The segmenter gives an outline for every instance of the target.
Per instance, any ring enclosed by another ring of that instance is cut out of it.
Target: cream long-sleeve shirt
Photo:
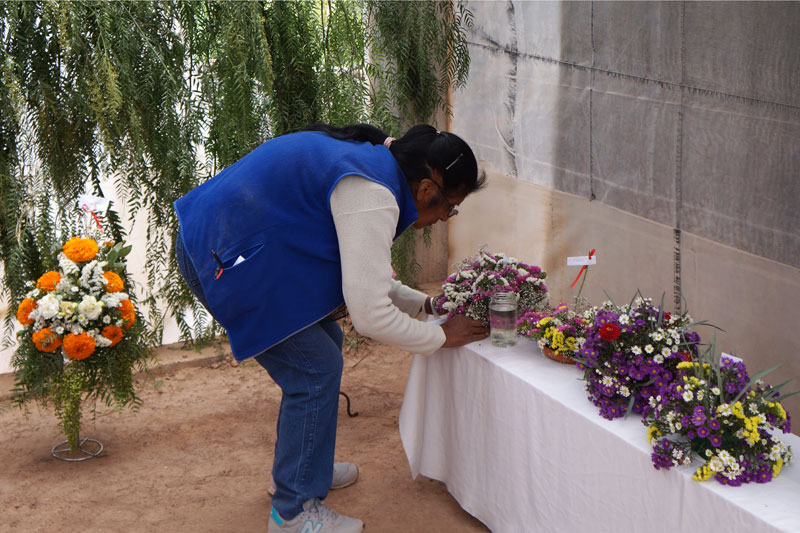
[[[414,319],[423,311],[427,295],[392,279],[391,246],[399,218],[399,208],[393,195],[387,187],[359,176],[345,176],[335,187],[329,200],[338,238],[342,270],[342,286],[344,298],[354,327],[360,334],[411,352],[427,355],[441,347],[446,340],[444,332],[440,326]]]

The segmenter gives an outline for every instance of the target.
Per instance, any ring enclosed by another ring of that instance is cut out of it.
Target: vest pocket
[[[248,239],[229,248],[218,256],[222,266],[220,274],[205,284],[205,293],[212,313],[218,322],[227,329],[236,326],[242,316],[256,312],[264,305],[262,287],[269,276],[269,258],[265,251],[266,246],[263,234],[256,239]]]
[[[238,268],[245,262],[255,257],[264,247],[264,243],[258,243],[243,250],[237,253],[235,253],[230,257],[223,259],[223,264],[224,272],[226,273]]]

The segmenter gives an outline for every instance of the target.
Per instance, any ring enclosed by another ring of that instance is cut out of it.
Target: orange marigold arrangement
[[[14,399],[20,405],[30,400],[46,403],[52,400],[71,447],[78,442],[79,417],[75,418],[83,398],[100,398],[111,404],[127,405],[138,401],[133,389],[133,368],[143,369],[150,349],[141,342],[143,329],[136,315],[136,308],[125,290],[125,257],[132,247],[84,237],[74,237],[64,243],[57,257],[57,266],[27,284],[30,291],[19,300],[16,310],[16,318],[22,328],[18,333],[19,345],[12,360],[17,376]]]
[[[120,244],[100,246],[93,238],[73,237],[64,244],[58,258],[58,269],[48,270],[37,279],[34,287],[18,305],[16,316],[20,324],[26,327],[21,333],[23,337],[33,334],[34,344],[39,351],[52,354],[60,347],[67,358],[75,360],[84,360],[96,353],[102,355],[103,349],[118,345],[121,340],[115,334],[113,340],[103,335],[102,331],[109,326],[115,326],[124,337],[136,322],[136,309],[125,291],[125,284],[121,275],[125,265],[122,259],[131,249]],[[53,343],[45,341],[44,330],[60,339],[56,348]]]

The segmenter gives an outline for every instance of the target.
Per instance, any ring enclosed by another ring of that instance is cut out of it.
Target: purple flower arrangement
[[[719,362],[707,362],[701,357],[699,362],[682,362],[677,365],[675,380],[660,389],[659,393],[649,399],[649,409],[643,421],[648,427],[648,441],[653,447],[652,459],[655,469],[667,469],[681,465],[688,466],[694,457],[700,457],[704,462],[693,475],[694,480],[703,481],[713,477],[720,483],[732,486],[753,482],[761,483],[768,482],[780,473],[782,467],[793,460],[792,450],[771,433],[779,429],[787,434],[791,429],[790,418],[779,402],[779,389],[764,384],[758,379],[750,379],[744,364],[723,357]]]
[[[700,340],[697,333],[686,331],[692,320],[687,313],[679,316],[664,312],[649,299],[637,297],[630,305],[618,306],[608,302],[594,313],[594,321],[587,329],[585,342],[575,357],[578,368],[584,371],[585,388],[589,398],[598,408],[601,416],[608,419],[621,417],[632,411],[641,414],[645,413],[651,396],[656,396],[659,390],[674,380],[678,363],[691,359],[696,352]]]
[[[493,294],[500,291],[514,292],[517,296],[517,303],[519,311],[543,309],[547,302],[547,288],[544,283],[547,274],[537,266],[528,265],[512,257],[507,257],[502,253],[490,253],[482,250],[476,257],[465,259],[457,271],[449,276],[442,285],[443,295],[434,301],[438,314],[446,314],[450,317],[462,314],[475,319],[487,321],[489,302]]]

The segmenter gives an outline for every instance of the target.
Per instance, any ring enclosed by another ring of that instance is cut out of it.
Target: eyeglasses
[[[459,213],[458,209],[446,198],[445,192],[441,185],[438,184],[434,179],[428,178],[432,182],[436,185],[445,201],[448,205],[448,213],[446,217],[451,218],[455,216]]]

